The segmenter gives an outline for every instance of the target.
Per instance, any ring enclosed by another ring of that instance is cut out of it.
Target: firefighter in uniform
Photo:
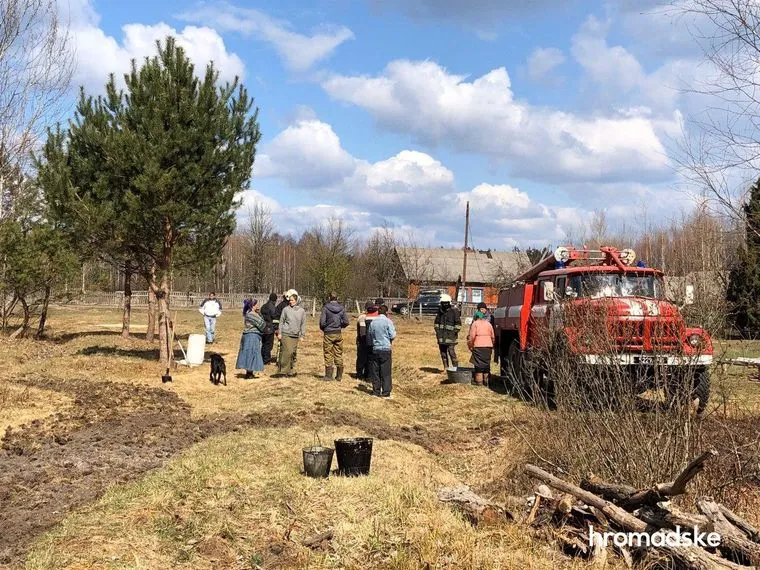
[[[445,294],[441,296],[439,309],[435,319],[434,325],[438,345],[444,369],[449,368],[449,361],[455,369],[458,365],[458,361],[456,353],[456,347],[461,326],[461,318],[458,309],[452,306],[451,297]]]

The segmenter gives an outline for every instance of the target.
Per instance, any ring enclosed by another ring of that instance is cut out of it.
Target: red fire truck
[[[713,346],[709,335],[703,329],[687,327],[677,306],[666,300],[663,273],[636,261],[635,251],[605,247],[595,250],[560,247],[555,252],[515,279],[512,286],[500,292],[498,308],[493,312],[496,340],[495,355],[500,361],[502,376],[510,380],[516,389],[529,395],[539,389],[544,400],[551,402],[561,389],[552,378],[545,354],[560,343],[573,367],[596,370],[615,368],[635,383],[636,393],[651,389],[656,378],[670,378],[670,382],[690,382],[691,397],[699,400],[698,411],[706,407],[710,389],[709,370],[713,356]],[[686,304],[693,302],[693,290],[687,287]]]

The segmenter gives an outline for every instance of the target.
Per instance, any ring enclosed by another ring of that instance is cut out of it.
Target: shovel
[[[168,367],[165,374],[161,376],[162,383],[165,383],[172,382],[172,376],[170,375],[170,371]]]

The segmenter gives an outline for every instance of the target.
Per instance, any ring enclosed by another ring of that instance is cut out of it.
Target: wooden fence
[[[115,292],[94,292],[71,299],[65,304],[72,305],[77,305],[121,308],[125,299],[123,291]],[[243,301],[248,298],[255,298],[260,303],[267,302],[269,293],[220,293],[215,296],[221,303],[224,311],[235,310],[242,310]],[[198,308],[203,301],[207,297],[207,293],[197,292],[170,292],[169,305],[171,309]],[[131,303],[133,308],[148,306],[148,291],[132,291]],[[314,313],[322,308],[322,302],[314,297],[310,296],[302,296],[303,306],[307,311]],[[357,305],[362,310],[366,301],[373,299],[351,299],[343,301],[348,311],[355,312]],[[390,307],[393,303],[406,302],[406,298],[384,298],[385,303]]]

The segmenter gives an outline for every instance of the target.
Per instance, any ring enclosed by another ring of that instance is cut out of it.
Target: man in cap
[[[461,328],[461,318],[458,309],[452,306],[452,301],[450,295],[442,294],[440,300],[440,306],[434,322],[434,328],[436,332],[436,337],[442,361],[444,368],[444,372],[449,366],[449,361],[455,369],[458,365],[458,361],[456,353],[456,347],[458,340],[458,335]]]

